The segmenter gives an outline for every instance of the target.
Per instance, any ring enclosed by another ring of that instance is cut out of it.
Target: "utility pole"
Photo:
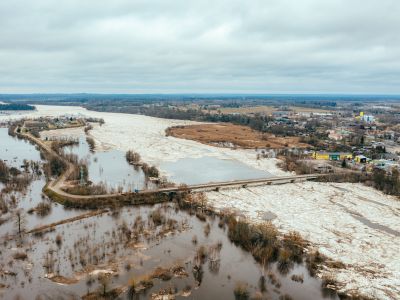
[[[85,185],[84,173],[83,166],[80,166],[80,184],[81,186]]]

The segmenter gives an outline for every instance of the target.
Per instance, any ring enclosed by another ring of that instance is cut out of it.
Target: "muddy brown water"
[[[100,287],[95,275],[92,276],[93,284],[87,284],[89,270],[116,270],[107,289],[123,286],[127,287],[133,279],[136,283],[145,275],[151,274],[158,265],[166,268],[176,265],[183,266],[189,276],[181,278],[175,277],[168,281],[154,279],[154,286],[143,293],[135,295],[134,299],[148,299],[150,295],[164,288],[172,287],[180,292],[187,286],[191,286],[191,294],[187,297],[177,296],[177,299],[234,299],[234,287],[239,281],[247,284],[251,296],[259,290],[259,280],[262,273],[271,274],[279,284],[279,288],[267,278],[264,296],[268,299],[279,299],[280,296],[289,295],[294,299],[339,299],[335,294],[321,288],[320,279],[310,277],[303,264],[295,264],[287,274],[281,274],[274,263],[263,269],[252,256],[229,241],[226,231],[218,226],[218,218],[208,218],[211,230],[207,237],[203,231],[206,223],[185,211],[178,210],[173,202],[151,206],[123,207],[117,215],[109,213],[55,227],[53,231],[46,233],[41,236],[27,235],[20,239],[15,235],[16,231],[12,218],[0,226],[0,287],[0,299],[34,299],[40,296],[43,299],[78,299],[89,291],[95,291]],[[84,210],[66,210],[63,206],[53,203],[51,213],[42,219],[35,214],[26,215],[26,227],[30,229],[39,225],[47,224],[81,214]],[[37,178],[32,182],[25,195],[17,194],[18,206],[26,211],[41,201],[41,189],[45,183],[44,178]],[[201,246],[209,247],[221,242],[222,247],[214,263],[207,259],[202,265],[202,272],[193,273],[196,250]],[[160,234],[164,225],[155,226],[148,216],[154,211],[159,211],[167,219],[176,220],[176,229]],[[58,284],[45,277],[50,273],[78,280],[72,284]],[[138,240],[124,234],[122,227],[134,231],[135,225],[141,218],[144,228],[138,231]],[[7,136],[2,141],[0,148],[8,147],[16,141]],[[26,252],[28,256],[26,260],[17,260],[12,257],[16,252]],[[305,278],[303,283],[291,281],[291,275],[301,275]],[[33,159],[38,156],[31,156],[28,149],[25,157],[21,151],[21,158]],[[130,299],[127,290],[120,295],[119,299]],[[19,140],[15,140],[29,149],[31,145]],[[57,245],[56,238],[61,235],[61,244]],[[197,245],[192,243],[193,236],[197,236]],[[98,156],[98,160],[102,160],[102,156]],[[14,236],[10,240],[7,236]]]

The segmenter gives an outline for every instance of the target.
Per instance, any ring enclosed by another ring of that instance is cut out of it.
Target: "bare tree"
[[[23,210],[24,209],[19,209],[15,211],[14,215],[15,221],[15,225],[17,229],[19,235],[21,235],[24,230],[25,222],[25,214]]]
[[[201,206],[201,210],[203,214],[204,212],[204,210],[207,204],[207,198],[205,194],[203,193],[198,193],[197,196],[197,201]]]
[[[109,274],[103,273],[105,274],[99,274],[98,279],[98,281],[101,286],[101,292],[103,296],[106,296],[108,287],[110,283],[110,274]]]

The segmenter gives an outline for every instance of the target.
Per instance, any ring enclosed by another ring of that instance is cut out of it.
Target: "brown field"
[[[270,115],[275,111],[280,111],[280,107],[266,106],[242,106],[244,107],[234,108],[221,108],[217,110],[211,110],[210,113],[218,113],[219,111],[223,114],[231,114],[235,113],[242,114],[253,114],[258,113],[263,114]],[[303,107],[289,106],[288,109],[293,113],[301,113],[299,112],[308,113],[327,113],[331,112],[331,111],[324,109],[311,108]]]
[[[197,141],[209,145],[226,147],[228,142],[234,145],[233,146],[241,148],[268,148],[279,149],[287,147],[306,147],[310,145],[299,142],[299,137],[276,137],[272,135],[253,130],[247,126],[243,126],[226,123],[220,123],[216,124],[209,124],[193,125],[172,127],[167,129],[166,134],[172,136],[179,138]]]

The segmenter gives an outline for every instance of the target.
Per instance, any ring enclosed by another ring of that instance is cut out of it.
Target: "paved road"
[[[47,152],[60,158],[68,165],[67,169],[60,177],[55,180],[50,181],[48,188],[53,192],[60,196],[76,200],[85,200],[123,196],[139,194],[143,195],[165,193],[178,192],[184,190],[192,191],[199,190],[207,190],[228,187],[242,187],[278,183],[288,183],[298,181],[302,181],[310,179],[314,179],[325,175],[319,174],[297,175],[262,178],[258,179],[238,180],[219,182],[212,182],[204,184],[190,185],[182,187],[172,187],[149,190],[142,190],[137,193],[133,192],[97,195],[76,195],[67,193],[62,189],[65,185],[65,182],[74,169],[74,166],[68,161],[65,158],[61,157],[55,152],[44,142],[40,139],[28,134],[20,134],[20,135],[32,141]]]

